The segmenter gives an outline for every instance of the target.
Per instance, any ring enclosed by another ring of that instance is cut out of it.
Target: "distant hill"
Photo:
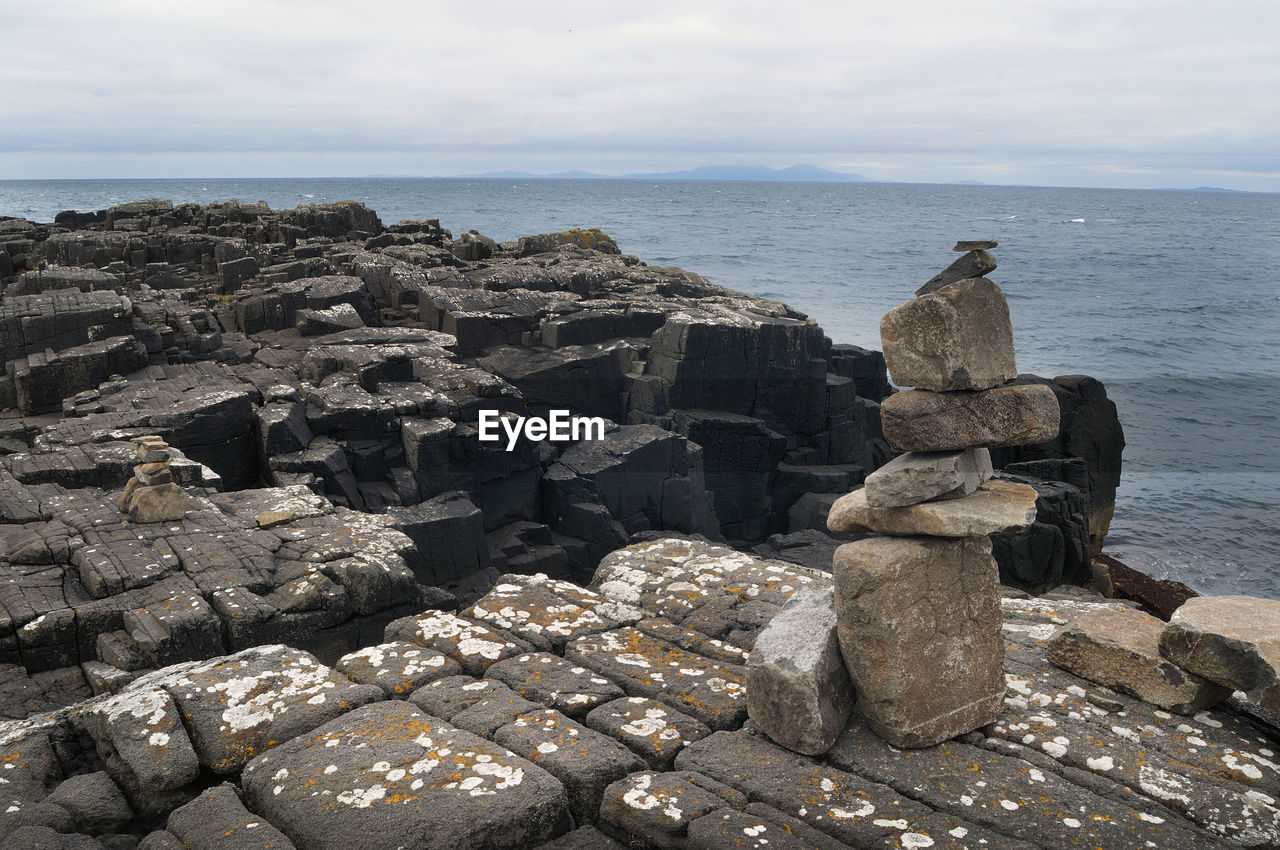
[[[712,165],[681,171],[649,173],[623,174],[621,179],[686,180],[778,181],[789,182],[874,182],[862,175],[848,172],[837,172],[811,165],[795,165],[787,168],[777,169],[758,166],[736,166]]]
[[[640,180],[715,180],[738,181],[823,182],[875,182],[860,174],[834,171],[811,165],[797,165],[781,169],[776,169],[758,166],[735,166],[713,165],[680,171],[605,175],[578,170],[546,174],[537,174],[521,171],[502,171],[458,176],[463,179],[617,179]]]

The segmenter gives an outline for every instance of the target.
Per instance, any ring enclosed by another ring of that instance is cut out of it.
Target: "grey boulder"
[[[854,700],[853,688],[840,653],[834,597],[831,589],[806,589],[797,590],[792,598],[759,634],[749,657],[747,669],[747,706],[750,719],[775,742],[791,750],[810,755],[822,754],[835,743],[849,716]]]

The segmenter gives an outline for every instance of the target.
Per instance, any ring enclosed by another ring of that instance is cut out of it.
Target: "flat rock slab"
[[[610,702],[593,709],[584,720],[586,726],[620,741],[657,770],[669,770],[675,757],[682,748],[710,734],[711,730],[705,724],[662,703],[646,697],[627,697]]]
[[[235,773],[254,756],[357,707],[384,698],[380,687],[356,684],[317,661],[311,654],[277,645],[254,648],[206,662],[180,665],[137,679],[137,686],[159,685],[172,696],[185,721],[201,763],[219,774]]]
[[[1270,712],[1280,712],[1280,601],[1244,596],[1202,597],[1190,598],[1175,611],[1160,639],[1160,650],[1163,655],[1182,667],[1221,685],[1246,692],[1250,699]]]
[[[722,546],[695,541],[668,539],[636,544],[614,552],[602,559],[590,586],[605,597],[641,608],[651,615],[667,619],[677,626],[697,631],[707,638],[748,649],[758,633],[798,587],[828,585],[829,575],[784,562],[762,560]]]
[[[579,823],[591,822],[598,814],[605,788],[611,783],[646,766],[636,754],[615,740],[578,724],[554,709],[541,709],[523,715],[492,733],[493,740],[536,764],[561,780],[568,794],[571,810]]]
[[[449,721],[460,712],[494,695],[514,693],[504,684],[494,679],[478,679],[465,675],[458,675],[434,681],[414,692],[408,699],[425,712]]]
[[[979,391],[937,393],[925,390],[911,390],[893,394],[881,402],[881,422],[885,439],[896,449],[904,451],[949,451],[969,448],[1028,445],[1047,441],[1058,435],[1060,422],[1060,412],[1057,399],[1052,390],[1041,384],[1015,384]]]
[[[730,850],[734,848],[754,848],[758,850],[842,850],[848,846],[817,831],[797,818],[791,818],[760,804],[754,804],[751,811],[740,811],[726,807],[707,814],[690,824],[687,831],[689,845],[708,850]]]
[[[840,652],[833,590],[806,589],[796,593],[767,627],[758,635],[747,666],[747,690],[748,712],[753,723],[778,744],[801,753],[817,755],[831,748],[844,726],[854,702],[854,692]]]
[[[1159,642],[1166,626],[1163,622],[1140,611],[1125,609],[1121,610],[1101,610],[1073,620],[1050,639],[1047,646],[1047,657],[1050,662],[1081,677],[1135,697],[1168,710],[1184,714],[1193,714],[1218,702],[1230,695],[1230,690],[1182,669],[1159,655]]]
[[[529,847],[567,832],[573,826],[563,785],[549,773],[498,745],[425,714],[407,702],[392,701],[366,706],[336,719],[251,761],[241,777],[247,801],[300,846],[344,850],[388,847],[487,850]]]
[[[880,781],[943,813],[959,817],[1002,835],[995,847],[1017,838],[1040,847],[1071,847],[1140,848],[1154,846],[1161,848],[1212,847],[1217,843],[1189,833],[1161,807],[1153,805],[1137,810],[1119,801],[1108,799],[1071,783],[1051,771],[1042,770],[1024,760],[1013,758],[954,741],[934,748],[905,754],[885,744],[863,723],[854,720],[826,759],[835,766]]]
[[[1017,377],[1012,331],[1008,306],[1000,288],[985,278],[975,277],[957,281],[892,309],[881,318],[880,327],[883,352],[891,380],[897,385],[935,391],[985,390]]]
[[[625,695],[621,688],[592,669],[575,663],[567,657],[563,658],[547,653],[527,653],[504,660],[491,666],[486,675],[504,683],[525,698],[547,705],[577,719],[584,718],[588,712],[597,706]]]
[[[995,259],[986,249],[976,248],[970,250],[915,291],[915,295],[922,296],[940,289],[954,282],[971,278],[979,278],[995,270],[997,266]]]
[[[697,772],[742,792],[753,802],[763,803],[779,811],[798,816],[806,825],[854,847],[994,847],[1030,850],[1031,845],[997,835],[963,819],[936,814],[933,810],[881,784],[781,748],[763,738],[744,732],[718,732],[686,749],[676,760],[678,769]]]
[[[926,747],[993,722],[1002,704],[1004,655],[997,567],[987,538],[946,539],[877,537],[846,544],[837,550],[833,569],[838,630],[842,654],[858,696],[858,705],[873,729],[896,746]]]
[[[604,793],[599,813],[602,822],[622,833],[643,836],[655,846],[664,848],[689,846],[684,841],[691,824],[699,818],[725,807],[726,800],[697,782],[694,774],[686,772],[662,773],[645,771],[635,773],[610,785]]]
[[[1230,713],[1207,709],[1187,718],[1101,687],[1052,665],[1045,658],[1044,645],[1059,626],[1092,610],[1117,610],[1123,606],[1113,602],[1039,598],[1003,600],[1007,648],[1005,708],[981,746],[1031,762],[1109,799],[1127,802],[1131,808],[1169,819],[1154,806],[1171,810],[1206,831],[1252,846],[1280,843],[1280,765],[1276,761],[1275,736]]]
[[[566,648],[566,657],[602,672],[623,685],[629,694],[654,698],[695,718],[713,729],[738,728],[747,718],[745,670],[689,652],[634,628],[630,627],[577,639]]]
[[[531,647],[523,641],[518,642],[510,637],[499,633],[478,622],[444,611],[430,611],[423,614],[396,620],[387,627],[385,636],[388,641],[398,640],[417,644],[440,652],[458,662],[466,673],[479,677],[491,665],[503,659],[528,651]]]
[[[487,594],[464,612],[466,616],[516,636],[542,651],[561,651],[567,642],[577,636],[632,624],[644,616],[640,610],[563,581],[551,580],[544,575],[530,576],[507,575]]]
[[[989,451],[984,448],[950,452],[907,452],[895,458],[866,477],[865,484],[867,504],[873,507],[899,507],[940,499],[954,499],[970,494],[991,477],[993,470]]]
[[[394,641],[364,648],[343,656],[335,665],[335,669],[357,683],[378,685],[389,698],[404,698],[417,689],[435,680],[459,674],[461,669],[459,664],[441,653],[408,642]]]
[[[867,489],[861,488],[838,499],[833,505],[827,520],[828,528],[834,533],[859,533],[870,532],[898,536],[923,536],[957,538],[977,537],[1023,530],[1035,522],[1037,491],[1028,485],[993,479],[983,484],[973,493],[962,498],[916,504],[900,507],[873,507],[867,503]]]

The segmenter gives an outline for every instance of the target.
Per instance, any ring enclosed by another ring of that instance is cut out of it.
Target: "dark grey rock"
[[[557,710],[543,709],[522,715],[510,723],[494,731],[492,737],[495,742],[507,747],[560,779],[569,797],[570,808],[578,822],[592,821],[599,812],[605,789],[611,783],[646,766],[640,758],[617,741],[574,722]]]
[[[591,709],[624,695],[623,691],[608,679],[586,667],[577,665],[570,660],[543,652],[519,654],[488,667],[486,676],[497,679],[525,698],[542,703],[563,712],[574,719],[583,719]]]
[[[953,282],[969,278],[980,278],[996,269],[997,265],[995,260],[986,249],[979,248],[970,250],[915,291],[915,296],[922,296],[938,290]]]
[[[584,718],[586,726],[620,741],[643,759],[655,770],[670,770],[675,757],[685,746],[710,734],[711,730],[704,724],[687,715],[648,697],[629,697],[612,701],[594,709]]]
[[[56,787],[43,802],[58,805],[70,813],[79,831],[96,835],[116,831],[133,820],[133,812],[117,786],[104,771],[71,776]]]
[[[423,848],[522,848],[567,832],[573,825],[563,785],[547,772],[503,748],[420,712],[408,703],[391,701],[367,706],[337,718],[305,736],[279,746],[246,765],[242,783],[249,806],[267,817],[299,845],[313,847],[401,846]]]
[[[208,790],[191,802],[173,811],[168,820],[167,831],[178,839],[188,850],[222,850],[227,847],[236,850],[293,850],[295,845],[279,830],[270,823],[246,809],[233,785],[225,783]]]

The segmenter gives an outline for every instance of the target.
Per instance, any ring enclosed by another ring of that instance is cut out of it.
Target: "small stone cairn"
[[[187,497],[182,488],[174,482],[170,467],[171,457],[168,444],[159,436],[144,436],[135,440],[137,447],[137,462],[134,467],[133,477],[128,481],[117,503],[118,508],[131,522],[146,523],[182,520],[185,516]]]
[[[1017,376],[1008,306],[1000,288],[979,274],[994,269],[993,242],[958,242],[966,256],[920,289],[915,299],[890,311],[881,321],[883,352],[893,382],[913,389],[892,395],[881,404],[885,439],[904,454],[867,477],[864,487],[835,501],[827,525],[835,533],[874,533],[880,535],[840,546],[833,560],[834,591],[821,618],[812,612],[820,606],[812,599],[794,599],[757,638],[748,669],[748,705],[753,722],[778,743],[813,755],[832,746],[852,708],[830,658],[842,656],[862,713],[875,733],[900,747],[927,747],[995,721],[1004,699],[1004,650],[998,572],[988,535],[1024,529],[1035,520],[1035,489],[994,478],[988,447],[1039,443],[1057,436],[1060,414],[1055,395],[1044,385],[1011,383]],[[833,632],[838,640],[838,653],[816,636]],[[789,621],[791,609],[807,617],[806,627]],[[769,677],[789,679],[785,688]]]

